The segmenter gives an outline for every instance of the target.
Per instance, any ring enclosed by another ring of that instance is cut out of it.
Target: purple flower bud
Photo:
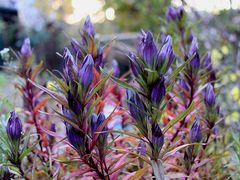
[[[91,130],[92,134],[96,132],[97,129],[105,120],[106,119],[104,114],[101,112],[100,112],[98,116],[95,114],[94,113],[91,117],[91,121],[90,126],[91,124]],[[107,127],[105,127],[104,126],[103,131],[107,131]]]
[[[81,50],[80,45],[77,41],[76,39],[72,38],[71,43],[72,48],[75,53],[79,59],[83,59],[84,55],[83,57],[83,52]]]
[[[103,60],[103,50],[100,46],[97,50],[97,55],[95,59],[94,60],[95,66],[98,70],[100,65],[101,67]]]
[[[181,79],[180,78],[178,82],[180,87],[180,88],[185,89],[187,91],[189,91],[189,87],[187,83],[186,84],[185,80]]]
[[[84,59],[83,63],[80,68],[80,70],[78,72],[78,77],[80,81],[81,82],[84,89],[87,90],[91,84],[93,80],[94,76],[93,68],[94,64],[92,56],[89,53]]]
[[[82,108],[80,104],[76,98],[71,94],[73,93],[68,92],[68,96],[67,101],[68,99],[69,108],[77,115],[81,114],[82,110]]]
[[[145,156],[146,154],[146,147],[144,141],[141,140],[138,146],[137,151],[141,154],[139,155]]]
[[[56,132],[56,128],[55,123],[52,123],[50,127],[50,131],[55,132]],[[54,136],[50,135],[48,135],[49,142],[52,144],[54,140]]]
[[[190,139],[192,143],[196,142],[200,142],[202,138],[202,134],[200,124],[198,119],[196,117],[195,120],[190,130]]]
[[[211,53],[209,52],[205,55],[203,65],[208,71],[211,71],[212,69],[211,55]]]
[[[143,71],[140,65],[137,60],[136,56],[132,53],[130,52],[128,56],[128,57],[130,61],[130,66],[133,73],[135,77],[137,77],[143,73]]]
[[[64,60],[64,74],[67,81],[67,82],[71,82],[75,80],[76,79],[77,67],[76,63],[75,62],[73,57],[68,49],[69,48],[64,48],[64,52],[63,56]]]
[[[127,89],[126,93],[128,102],[127,101],[129,111],[130,111],[132,117],[138,122],[142,122],[144,121],[146,116],[144,112],[146,112],[146,108],[143,102],[138,95],[134,91]]]
[[[166,13],[166,17],[167,21],[172,21],[170,20],[174,21],[178,19],[179,20],[181,20],[183,16],[184,12],[184,10],[183,6],[181,6],[177,8],[175,7],[169,7]]]
[[[164,63],[167,59],[168,61],[168,65],[167,63],[166,72],[171,65],[175,56],[172,49],[172,40],[171,36],[168,35],[165,40],[164,43],[164,44],[160,50],[159,50],[157,54],[156,63],[157,69],[161,67]]]
[[[211,107],[215,105],[215,95],[213,87],[209,82],[205,89],[204,94],[204,100],[205,104],[209,107]]]
[[[175,21],[177,17],[178,13],[177,14],[177,9],[173,7],[169,7],[166,13],[166,17],[167,21],[171,21],[169,20]]]
[[[164,136],[159,125],[159,124],[156,123],[152,125],[152,143],[156,150],[157,149],[159,152],[157,153],[159,153],[164,143]]]
[[[114,59],[112,62],[113,71],[113,75],[116,77],[120,77],[120,71],[118,63],[118,61]]]
[[[151,100],[154,104],[159,105],[159,104],[162,100],[164,97],[166,93],[166,91],[164,83],[164,79],[163,75],[160,75],[158,81],[153,87],[151,94]]]
[[[83,32],[87,34],[89,36],[94,37],[95,35],[95,30],[90,18],[90,16],[87,16],[83,26]]]
[[[68,140],[70,143],[76,150],[78,152],[81,154],[85,153],[84,152],[85,138],[85,134],[82,132],[77,130],[67,123],[65,123],[66,127],[66,133]]]
[[[94,134],[98,126],[97,121],[98,123],[97,119],[98,121],[98,117],[94,112],[91,117],[90,126],[91,127],[91,131],[92,135]]]
[[[191,44],[189,51],[189,55],[191,56],[195,55],[194,56],[190,63],[190,67],[191,67],[193,71],[198,71],[198,70],[200,67],[200,59],[198,51],[198,44],[197,39],[198,38],[194,37]]]
[[[6,131],[8,135],[9,139],[11,139],[13,141],[20,141],[21,137],[22,129],[22,125],[21,121],[18,116],[18,114],[14,111],[12,111],[9,120],[8,118],[7,128],[6,126]]]
[[[27,37],[24,41],[20,51],[22,56],[25,58],[28,58],[32,56],[32,52],[30,43],[30,39],[28,38]]]
[[[138,53],[150,67],[152,67],[154,62],[154,57],[155,57],[157,52],[157,48],[154,41],[152,33],[148,31],[146,34],[142,29],[141,34],[141,35],[138,39],[138,43],[137,50],[138,48]]]

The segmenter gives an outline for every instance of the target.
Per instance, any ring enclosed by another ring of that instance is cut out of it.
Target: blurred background
[[[80,36],[79,31],[86,16],[90,15],[92,21],[95,25],[97,36],[103,45],[113,40],[111,52],[107,56],[106,61],[117,59],[121,67],[122,73],[128,70],[127,59],[124,53],[128,50],[134,49],[138,32],[141,28],[145,30],[151,30],[155,34],[159,33],[164,25],[165,14],[167,9],[170,5],[177,6],[184,5],[186,11],[193,26],[193,31],[204,48],[211,51],[214,65],[220,75],[221,92],[219,96],[219,101],[226,118],[226,122],[234,121],[238,121],[240,117],[240,0],[137,0],[34,0],[0,0],[0,50],[10,47],[18,51],[25,37],[30,37],[35,56],[37,62],[44,60],[45,66],[49,69],[61,69],[62,61],[56,52],[62,53],[63,47],[69,45],[69,41],[73,36],[78,40]],[[8,96],[14,97],[9,89],[13,88],[6,77],[5,72],[1,69],[0,76],[0,96],[2,99]],[[0,64],[4,65],[5,63],[2,57]]]

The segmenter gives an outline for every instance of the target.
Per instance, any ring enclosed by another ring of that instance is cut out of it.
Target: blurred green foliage
[[[106,9],[110,7],[111,7],[115,10],[116,16],[116,17],[115,21],[118,26],[119,24],[120,31],[127,31],[134,32],[138,31],[142,28],[145,29],[150,30],[155,33],[160,31],[160,17],[164,18],[165,16],[165,12],[167,8],[171,3],[171,1],[167,0],[117,0],[119,1],[111,0],[106,0],[104,8]]]

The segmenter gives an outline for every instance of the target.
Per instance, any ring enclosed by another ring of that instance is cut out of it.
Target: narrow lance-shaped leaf
[[[194,102],[192,102],[190,106],[187,108],[189,109],[187,109],[181,113],[175,118],[170,121],[166,126],[163,131],[163,134],[167,132],[167,130],[174,126],[175,124],[182,120],[192,111],[194,106]]]

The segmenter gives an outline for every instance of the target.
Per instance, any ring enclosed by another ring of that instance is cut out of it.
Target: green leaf
[[[40,140],[38,140],[35,144],[28,148],[24,150],[21,154],[19,158],[21,160],[27,155],[35,148],[38,143],[39,145]]]
[[[181,113],[175,118],[170,121],[165,127],[163,131],[163,134],[169,129],[175,125],[177,123],[185,118],[192,110],[194,106],[194,102],[192,102],[190,106],[187,108],[189,109],[187,109]]]
[[[112,70],[109,74],[96,84],[96,85],[91,91],[89,96],[88,97],[86,102],[89,102],[92,97],[103,87],[106,81],[110,78],[113,73],[113,72]]]
[[[148,74],[147,79],[147,84],[153,84],[155,81],[156,83],[156,81],[158,78],[158,72],[157,71],[146,68],[144,69],[146,70]]]
[[[30,138],[30,134],[29,132],[25,138],[23,146],[21,153],[22,153],[26,150],[24,149],[27,149],[27,145]]]
[[[180,72],[181,72],[186,65],[191,61],[195,54],[192,56],[186,61],[181,65],[174,70],[171,74],[167,80],[166,84],[168,84],[170,81],[171,80],[175,79],[176,77],[179,73]]]
[[[119,79],[113,76],[111,76],[111,80],[120,86],[126,89],[136,90],[136,89],[127,83],[123,81],[122,81]],[[108,75],[108,74],[104,69],[100,68],[101,72],[106,75]]]
[[[87,113],[86,114],[87,119],[91,114],[92,116],[92,112],[95,106],[99,103],[102,98],[102,97],[103,96],[99,97],[93,102],[92,103]]]

